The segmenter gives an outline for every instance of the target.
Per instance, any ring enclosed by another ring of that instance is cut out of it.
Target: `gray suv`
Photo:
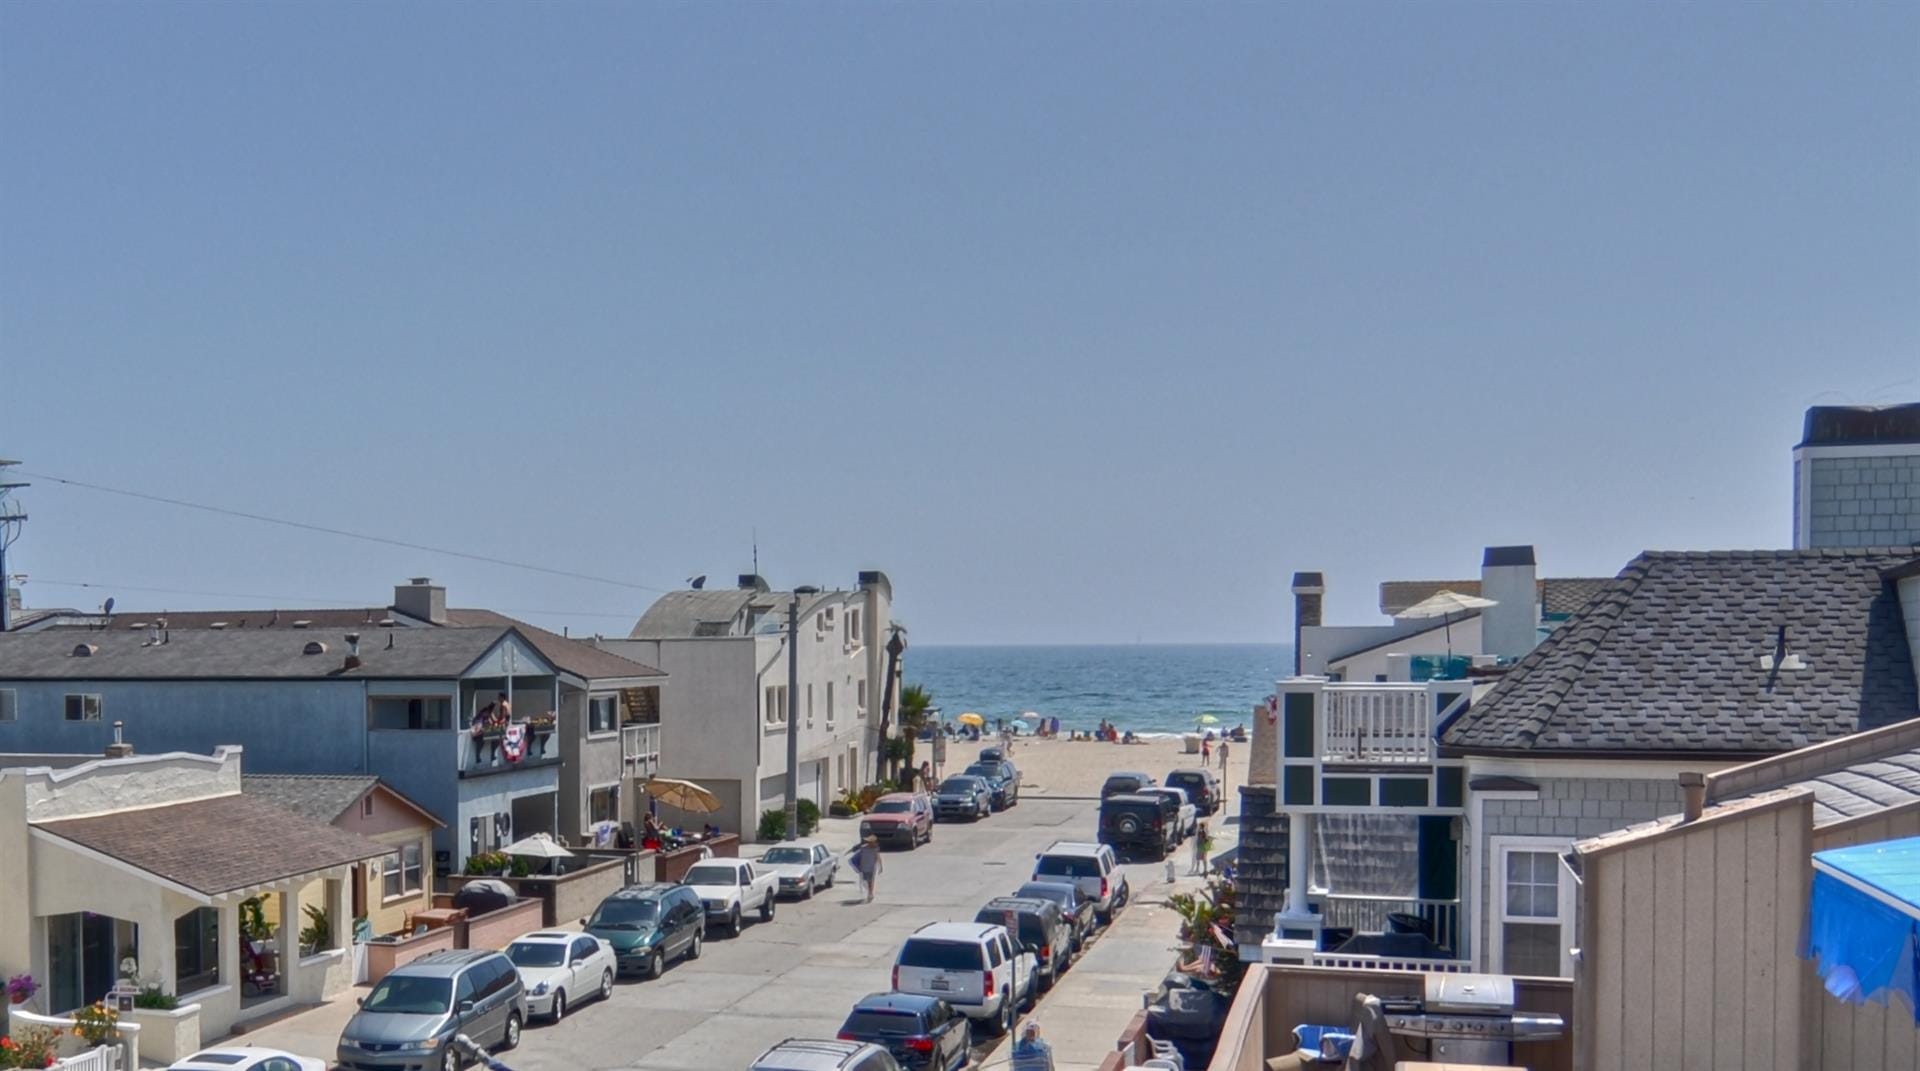
[[[510,1049],[518,1044],[527,1013],[523,987],[513,963],[501,952],[486,950],[450,950],[430,954],[399,967],[382,978],[360,1002],[360,1009],[344,1028],[337,1047],[336,1063],[344,1071],[457,1071],[463,1061],[450,1044],[455,1035],[464,1034],[483,1047]]]

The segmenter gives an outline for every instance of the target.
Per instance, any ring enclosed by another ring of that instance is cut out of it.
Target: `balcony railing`
[[[558,762],[560,758],[560,748],[555,731],[550,728],[536,732],[529,730],[525,735],[522,753],[517,761],[509,760],[503,736],[476,737],[465,731],[460,733],[460,770],[463,778]]]
[[[1325,689],[1323,762],[1388,762],[1427,763],[1435,757],[1431,703],[1425,684],[1374,684],[1349,686],[1331,685]]]
[[[1446,900],[1341,894],[1325,894],[1311,898],[1318,904],[1325,927],[1350,929],[1357,934],[1400,932],[1405,933],[1423,933],[1438,946],[1458,953],[1460,947],[1460,900]]]
[[[624,768],[627,776],[646,778],[657,775],[659,765],[659,726],[650,724],[624,726],[621,730],[621,743]]]

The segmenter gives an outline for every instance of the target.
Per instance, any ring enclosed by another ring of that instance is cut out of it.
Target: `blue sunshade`
[[[1920,836],[1823,851],[1813,854],[1814,872],[1805,955],[1813,959],[1829,993],[1851,1003],[1871,1000],[1884,1004],[1890,991],[1905,992],[1910,1009],[1920,1005],[1920,975],[1916,975],[1916,943],[1920,941]]]

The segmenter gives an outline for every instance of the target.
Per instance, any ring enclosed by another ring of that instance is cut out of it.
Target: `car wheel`
[[[564,1018],[567,1010],[566,995],[564,989],[555,990],[552,1012],[552,1021],[557,1022]]]
[[[613,993],[615,977],[612,969],[603,972],[599,994],[602,1000],[610,999]]]
[[[666,964],[664,950],[656,949],[649,958],[646,970],[646,976],[650,979],[657,980],[663,975]]]
[[[742,916],[739,907],[735,906],[731,911],[728,922],[728,929],[731,936],[738,937],[742,931]]]
[[[769,894],[763,902],[760,912],[760,921],[765,922],[771,922],[775,916],[775,899],[773,895]]]
[[[1001,1006],[992,1023],[990,1030],[991,1036],[999,1037],[1007,1034],[1011,1029],[1013,1018],[1012,1000],[1003,998]]]
[[[810,900],[814,897],[816,889],[815,879],[810,875],[801,898]]]
[[[522,1023],[520,1015],[517,1011],[509,1013],[501,1047],[505,1050],[511,1050],[517,1047],[520,1040]]]
[[[703,951],[703,944],[704,934],[696,931],[690,942],[684,958],[691,960],[699,959]]]
[[[442,1071],[459,1071],[461,1065],[459,1056],[452,1047],[448,1046],[443,1053],[440,1064]]]

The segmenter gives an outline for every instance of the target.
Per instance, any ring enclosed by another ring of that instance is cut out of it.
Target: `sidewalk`
[[[1035,1016],[1053,1049],[1056,1071],[1094,1071],[1115,1048],[1119,1035],[1142,1008],[1144,995],[1155,988],[1176,961],[1179,916],[1165,904],[1170,893],[1195,891],[1203,885],[1201,878],[1185,876],[1191,853],[1186,849],[1175,855],[1177,880],[1168,885],[1162,869],[1153,885],[1134,885],[1132,903],[1040,1003]],[[1238,824],[1215,824],[1216,856],[1237,846]]]

